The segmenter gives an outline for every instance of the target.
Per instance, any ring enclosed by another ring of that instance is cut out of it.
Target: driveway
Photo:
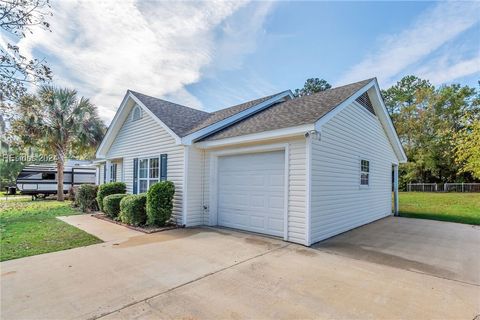
[[[393,256],[425,264],[424,258],[415,258],[415,248],[410,248],[415,242],[403,242],[405,247],[399,246],[394,237],[377,248],[363,242],[372,237],[371,230],[378,223],[388,235],[388,229],[397,230],[397,223],[409,230],[410,223],[432,224],[430,230],[441,228],[442,222],[388,218],[351,232],[354,244],[338,245],[340,239],[347,243],[349,232],[312,248],[286,243],[281,240],[228,230],[207,228],[182,229],[147,235],[126,234],[124,239],[117,239],[96,245],[9,261],[1,263],[1,319],[89,319],[94,318],[117,319],[182,318],[374,318],[428,318],[473,319],[480,311],[480,286],[470,274],[472,270],[459,266],[468,261],[476,266],[479,262],[478,249],[480,242],[479,229],[453,224],[447,230],[449,239],[460,239],[468,232],[477,250],[469,251],[462,246],[453,250],[452,262],[440,257],[451,252],[438,249],[418,255],[430,254],[436,264],[426,263],[449,273],[426,272],[407,264],[384,262],[379,257],[389,260]],[[363,251],[355,256],[351,246],[378,252],[372,255]],[[389,251],[390,245],[402,253],[396,254]],[[93,220],[82,224],[96,224]]]

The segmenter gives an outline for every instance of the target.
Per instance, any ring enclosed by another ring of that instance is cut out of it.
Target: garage
[[[283,236],[284,232],[285,196],[285,151],[281,151],[235,155],[218,157],[218,225],[276,236]]]

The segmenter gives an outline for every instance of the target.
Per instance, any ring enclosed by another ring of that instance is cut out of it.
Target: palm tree
[[[106,128],[98,116],[97,108],[87,99],[83,97],[78,99],[76,90],[47,86],[43,86],[35,96],[29,95],[22,98],[18,107],[18,118],[13,124],[14,130],[22,142],[27,145],[32,145],[47,154],[55,153],[57,170],[57,200],[64,201],[63,180],[64,163],[67,155],[78,155],[94,150],[101,140]]]

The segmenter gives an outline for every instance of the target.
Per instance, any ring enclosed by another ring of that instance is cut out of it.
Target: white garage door
[[[218,162],[218,225],[283,237],[284,219],[284,168],[285,164],[283,151],[270,152],[219,157]]]

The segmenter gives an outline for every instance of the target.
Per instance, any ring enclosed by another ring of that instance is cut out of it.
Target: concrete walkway
[[[1,319],[8,319],[148,319],[185,318],[189,319],[262,318],[290,318],[423,319],[429,318],[448,319],[473,319],[480,311],[480,286],[397,267],[315,248],[308,248],[274,239],[222,229],[197,228],[173,230],[149,235],[143,234],[81,248],[24,258],[1,263]],[[454,238],[456,228],[449,231]],[[477,255],[466,252],[474,260]]]
[[[132,237],[137,236],[143,235],[144,233],[113,223],[96,218],[90,215],[85,214],[83,215],[76,215],[57,217],[63,221],[87,232],[106,242],[113,241],[120,241],[125,240]]]

